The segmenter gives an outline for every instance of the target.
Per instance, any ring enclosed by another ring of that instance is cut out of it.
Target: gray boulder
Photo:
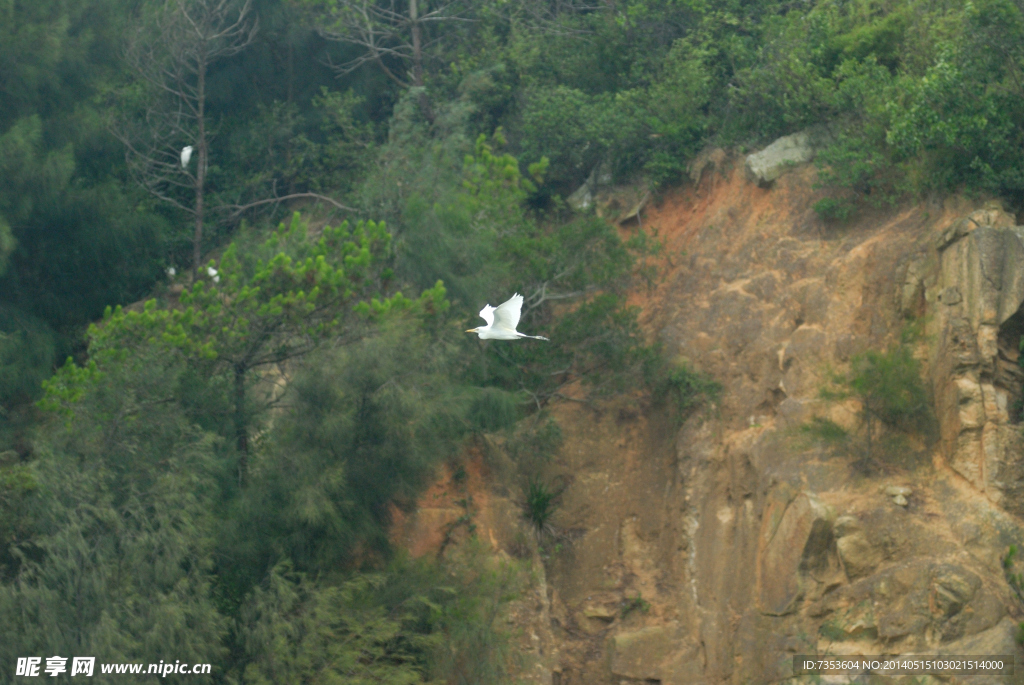
[[[595,166],[585,182],[565,200],[569,206],[578,211],[584,211],[590,209],[594,204],[598,190],[611,184],[612,180],[612,175],[606,163],[602,162]]]
[[[792,166],[808,162],[813,159],[816,147],[821,137],[816,131],[802,131],[797,133],[779,138],[763,150],[747,156],[745,166],[748,178],[762,186],[766,186],[774,181]]]

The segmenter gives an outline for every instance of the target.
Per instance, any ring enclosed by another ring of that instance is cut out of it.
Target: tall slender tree
[[[148,96],[134,119],[119,121],[113,131],[126,146],[128,164],[136,180],[156,197],[181,209],[194,217],[192,268],[193,281],[198,277],[205,217],[205,190],[211,132],[206,108],[208,71],[216,61],[239,53],[253,41],[259,23],[252,11],[252,0],[165,0],[152,11],[143,15],[129,39],[126,58],[133,71],[147,87]],[[186,165],[180,151],[189,144],[193,149],[192,163]]]

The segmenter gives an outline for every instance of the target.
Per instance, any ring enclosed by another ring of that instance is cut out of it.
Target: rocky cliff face
[[[575,405],[558,408],[567,441],[550,474],[572,480],[555,524],[567,535],[547,560],[535,559],[540,580],[509,619],[522,629],[526,677],[536,682],[570,685],[613,683],[771,683],[790,679],[794,654],[1013,654],[1024,664],[1014,633],[1024,614],[1004,576],[1002,560],[1010,544],[1024,544],[1024,451],[1018,422],[1024,377],[1016,361],[1024,322],[1024,229],[1000,209],[953,202],[877,213],[843,227],[825,226],[814,213],[813,167],[794,167],[765,187],[747,179],[741,161],[717,152],[696,176],[698,185],[667,197],[640,218],[665,241],[665,279],[651,292],[636,293],[648,329],[676,354],[724,385],[718,404],[689,417],[682,426],[634,397],[595,408]],[[820,389],[859,353],[891,347],[914,322],[922,331],[913,344],[935,407],[937,435],[912,434],[865,468],[847,451],[808,439],[801,428],[817,416],[855,433],[863,427],[857,400],[821,400]],[[510,550],[517,526],[513,496],[495,475],[478,486],[488,491],[479,533],[500,549]],[[405,534],[417,538],[464,512],[452,511],[406,522]]]
[[[925,309],[934,315],[932,324],[934,368],[931,379],[942,430],[942,453],[948,465],[996,504],[1020,517],[1024,512],[1021,430],[1013,424],[1020,416],[1021,389],[1024,375],[1018,362],[1019,344],[1024,328],[1020,306],[1024,303],[1024,228],[1015,227],[1013,218],[999,211],[976,211],[943,230],[936,238],[937,264],[930,268],[926,262],[913,262],[908,268],[903,295],[905,307],[921,293],[925,299]]]

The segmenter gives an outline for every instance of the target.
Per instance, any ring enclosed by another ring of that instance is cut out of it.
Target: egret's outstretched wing
[[[519,323],[523,301],[522,295],[516,293],[507,301],[497,307],[494,311],[494,316],[496,320],[495,326],[513,331],[515,331]]]
[[[495,308],[488,304],[479,312],[479,316],[485,320],[488,326],[492,326],[494,322],[494,316]]]

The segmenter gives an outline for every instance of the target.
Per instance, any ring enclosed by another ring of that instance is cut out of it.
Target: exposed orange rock
[[[718,405],[689,416],[683,425],[642,397],[619,397],[593,407],[570,402],[554,408],[566,441],[545,476],[571,482],[554,522],[563,538],[546,559],[534,558],[538,589],[512,612],[529,662],[522,676],[532,683],[594,685],[660,681],[663,685],[775,683],[791,679],[794,653],[1011,653],[1024,658],[1013,637],[1024,610],[1007,586],[1001,561],[1010,542],[1023,543],[1024,450],[1010,438],[1020,432],[1007,406],[1021,391],[1013,348],[1024,328],[1008,293],[1016,287],[1011,267],[997,288],[971,276],[1002,253],[970,241],[1012,240],[1014,217],[983,201],[959,199],[864,211],[847,225],[824,223],[811,208],[820,197],[813,165],[795,166],[766,189],[746,180],[741,159],[718,153],[689,186],[668,192],[641,213],[640,224],[664,242],[658,283],[630,294],[647,331],[672,355],[713,376],[724,388]],[[930,393],[939,400],[939,441],[911,435],[865,474],[854,456],[806,438],[800,428],[814,417],[827,418],[862,437],[861,408],[856,400],[825,402],[818,392],[832,372],[847,369],[854,354],[895,344],[909,318],[924,322],[925,333],[914,346]],[[472,495],[477,533],[505,552],[521,519],[512,489],[473,452],[460,487],[446,471],[409,518],[396,517],[396,538],[416,554],[435,553],[465,509],[452,503]],[[960,325],[963,337],[946,335]]]

